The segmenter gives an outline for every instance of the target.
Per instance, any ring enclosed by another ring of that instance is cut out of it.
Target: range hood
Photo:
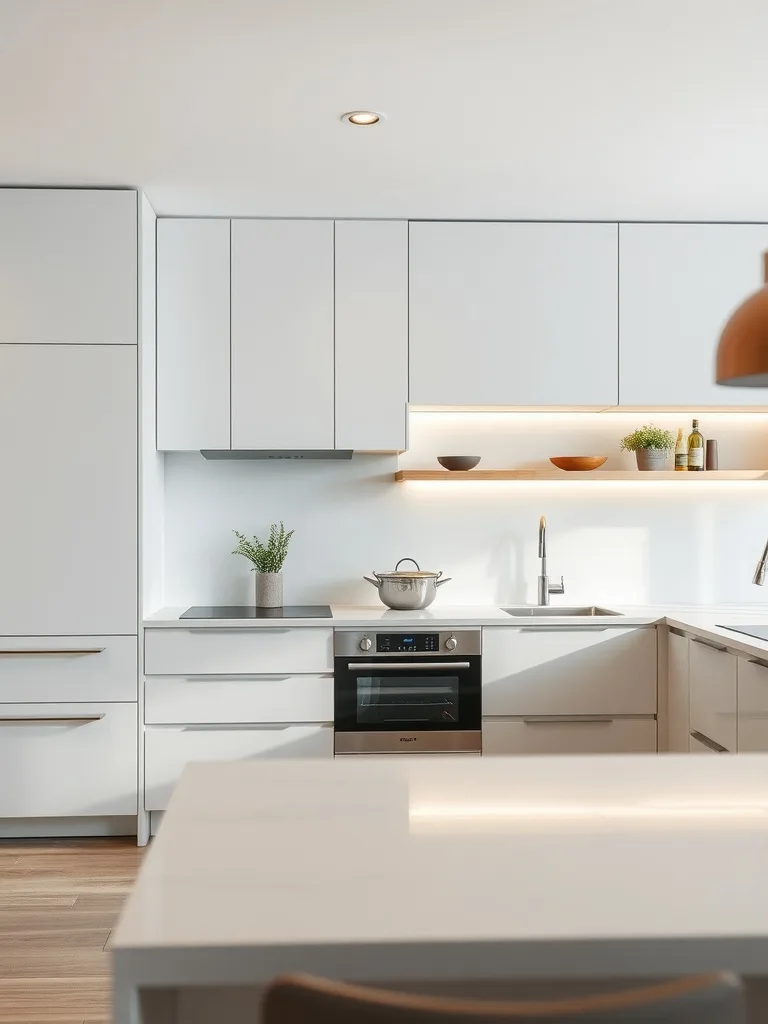
[[[352,450],[331,449],[311,450],[288,449],[282,450],[252,449],[254,450],[201,450],[201,455],[207,460],[294,460],[317,461],[330,460],[337,461],[350,460],[353,454]]]

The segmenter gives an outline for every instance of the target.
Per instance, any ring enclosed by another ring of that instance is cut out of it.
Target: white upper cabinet
[[[232,378],[231,443],[232,449],[332,449],[334,445],[334,225],[332,221],[272,220],[232,220],[231,317]]]
[[[0,188],[0,343],[82,343],[137,344],[137,192],[129,190],[92,190]]]
[[[762,285],[762,253],[768,249],[768,225],[690,224],[620,224],[620,365],[619,404],[627,406],[765,406],[768,402],[768,389],[722,387],[715,384],[714,368],[716,348],[723,325],[736,307]]]
[[[3,492],[0,538],[2,581],[0,588],[0,633],[7,635],[62,635],[135,634],[137,630],[137,348],[108,345],[0,345],[0,456]]]
[[[406,409],[408,398],[408,223],[394,221],[337,221],[335,225],[335,302],[336,448],[395,452],[406,448]]]
[[[618,402],[617,286],[618,266],[617,224],[414,222],[410,223],[410,402],[418,405],[611,406]]]
[[[160,219],[157,225],[157,448],[163,450],[229,449],[230,445],[230,222],[226,219]]]

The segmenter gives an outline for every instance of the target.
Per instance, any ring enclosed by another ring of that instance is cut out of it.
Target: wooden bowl
[[[481,456],[438,456],[437,460],[441,466],[450,471],[467,471],[473,469],[480,462]]]
[[[572,457],[551,457],[550,462],[554,464],[557,468],[567,471],[591,471],[595,470],[604,464],[607,460],[607,456],[574,456]]]

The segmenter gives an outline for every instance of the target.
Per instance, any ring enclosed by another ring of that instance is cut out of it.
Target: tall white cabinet
[[[618,259],[617,225],[593,223],[411,222],[409,255],[410,371],[410,403],[421,405],[520,406],[612,406],[618,402],[617,291]]]
[[[622,406],[690,406],[697,408],[724,406],[765,406],[768,402],[768,389],[721,387],[715,383],[714,365],[717,342],[729,314],[762,284],[762,253],[768,250],[768,225],[742,224],[623,224],[619,225],[620,278],[620,356],[619,401]]]
[[[0,834],[8,818],[111,817],[137,813],[138,455],[138,199],[136,191],[46,190],[0,189],[0,442],[3,470],[0,552],[4,583],[0,589],[0,766],[5,783],[0,789]],[[34,834],[47,826],[28,825]]]

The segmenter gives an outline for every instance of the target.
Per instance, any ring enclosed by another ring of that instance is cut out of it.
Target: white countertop
[[[325,762],[276,761],[194,764],[186,768],[111,941],[120,981],[182,984],[185,980],[259,983],[287,968],[358,979],[475,978],[670,973],[728,968],[745,973],[768,973],[768,760],[762,755],[726,757],[641,756],[503,758],[437,757],[348,758]]]

